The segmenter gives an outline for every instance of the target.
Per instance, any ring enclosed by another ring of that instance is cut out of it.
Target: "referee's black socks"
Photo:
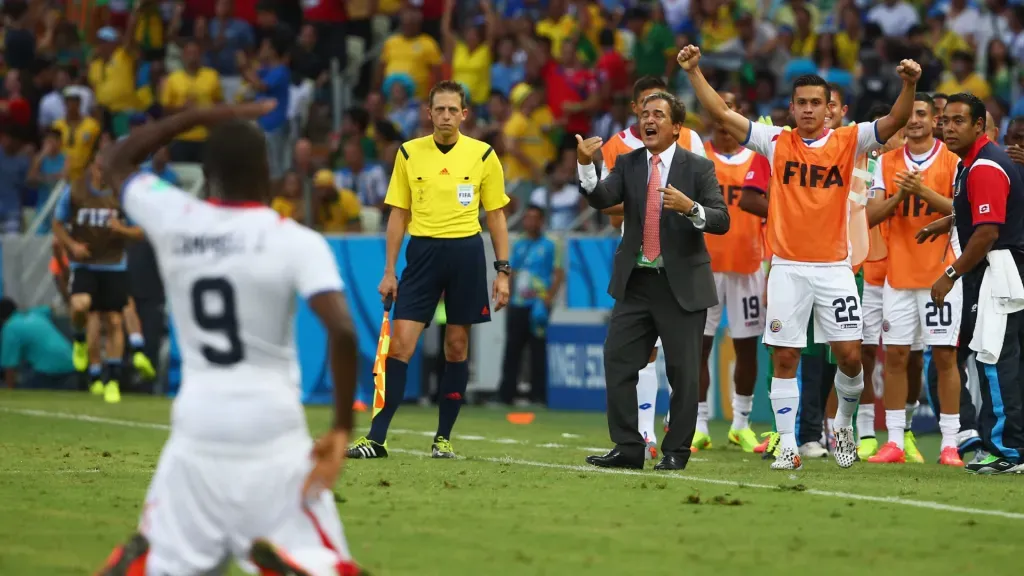
[[[385,361],[386,386],[385,393],[385,405],[377,415],[372,419],[370,431],[367,438],[379,444],[384,444],[390,424],[399,406],[404,398],[407,379],[408,363],[389,357]]]
[[[446,365],[444,374],[441,383],[441,393],[439,403],[439,422],[436,436],[450,440],[452,431],[464,400],[469,378],[469,372],[468,361],[454,362],[448,361]]]

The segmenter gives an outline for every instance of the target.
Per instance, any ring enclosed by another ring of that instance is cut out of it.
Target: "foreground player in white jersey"
[[[121,191],[123,211],[144,230],[155,251],[181,346],[184,382],[172,408],[172,429],[151,483],[136,537],[112,554],[101,575],[185,576],[222,573],[233,556],[247,572],[293,576],[359,574],[349,553],[331,490],[343,463],[352,424],[352,406],[356,372],[356,342],[337,265],[329,246],[320,235],[267,208],[271,190],[265,138],[257,126],[243,118],[258,118],[275,107],[273,100],[258,103],[187,111],[139,129],[104,155],[104,167],[114,189]],[[335,396],[334,426],[315,445],[310,437],[300,396],[293,328],[296,295],[305,299],[327,330]],[[210,201],[201,201],[150,174],[135,173],[139,163],[182,131],[223,122],[211,130],[203,168]]]

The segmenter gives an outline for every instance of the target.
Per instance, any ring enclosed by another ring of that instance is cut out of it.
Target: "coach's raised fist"
[[[593,137],[585,139],[580,135],[576,133],[577,147],[577,152],[578,162],[582,165],[587,165],[591,164],[595,153],[601,148],[603,141],[601,137]]]
[[[677,62],[684,71],[689,71],[695,69],[698,63],[701,55],[700,49],[696,46],[692,45],[687,45],[680,50],[677,55]]]
[[[916,61],[909,59],[905,59],[900,62],[896,69],[899,76],[907,83],[916,84],[920,77],[922,72],[921,67]]]

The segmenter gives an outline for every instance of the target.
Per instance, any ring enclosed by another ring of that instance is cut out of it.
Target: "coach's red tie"
[[[658,190],[661,186],[660,169],[659,171],[660,158],[657,154],[651,157],[651,167],[650,176],[647,188],[645,216],[643,239],[643,256],[647,261],[652,262],[660,255],[660,222],[662,201],[660,192]]]

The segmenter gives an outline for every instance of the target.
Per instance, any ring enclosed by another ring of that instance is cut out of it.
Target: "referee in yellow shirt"
[[[459,133],[460,124],[468,115],[466,96],[461,84],[443,80],[432,88],[428,99],[434,134],[403,143],[397,155],[385,203],[392,207],[386,234],[386,266],[379,290],[382,298],[395,297],[391,341],[385,365],[386,379],[385,406],[372,421],[369,436],[358,439],[349,451],[349,458],[379,458],[387,456],[386,437],[389,425],[404,396],[409,361],[424,327],[431,321],[443,293],[447,316],[444,346],[446,365],[440,388],[439,422],[432,449],[433,458],[454,458],[450,435],[465,395],[469,377],[468,358],[469,326],[489,321],[492,310],[487,288],[487,262],[480,232],[479,209],[483,206],[496,258],[493,267],[497,271],[492,290],[494,313],[508,304],[510,272],[507,224],[502,210],[510,200],[505,193],[503,169],[491,146]],[[406,252],[407,265],[399,282],[394,269],[407,228],[411,237]]]

